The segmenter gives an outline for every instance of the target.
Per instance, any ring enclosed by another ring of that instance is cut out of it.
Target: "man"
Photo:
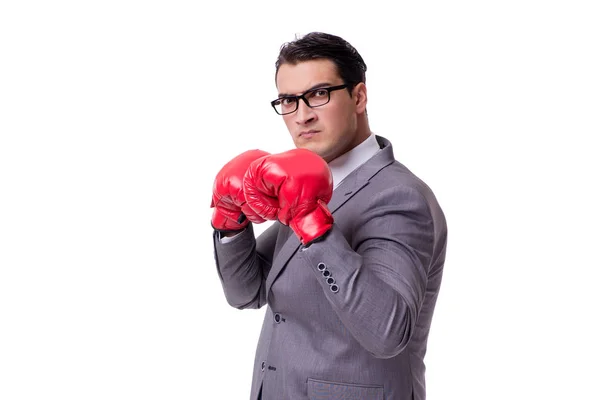
[[[425,399],[425,356],[428,334],[441,281],[445,256],[447,228],[444,215],[429,187],[394,158],[391,142],[370,132],[367,113],[366,65],[357,51],[342,38],[325,33],[312,33],[282,46],[276,65],[276,84],[279,94],[272,106],[285,122],[296,148],[287,152],[272,155],[260,150],[250,150],[232,159],[216,176],[213,193],[213,217],[215,256],[218,271],[228,303],[238,309],[267,307],[256,355],[250,400],[342,399],[347,400],[392,399],[396,400]],[[255,240],[252,224],[275,219],[274,224]]]

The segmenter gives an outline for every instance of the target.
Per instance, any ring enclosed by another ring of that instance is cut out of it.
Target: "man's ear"
[[[367,101],[367,89],[365,83],[361,82],[354,87],[353,92],[353,98],[355,102],[356,112],[360,114],[366,111]]]

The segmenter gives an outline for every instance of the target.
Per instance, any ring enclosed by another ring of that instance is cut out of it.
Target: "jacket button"
[[[275,313],[274,315],[274,319],[276,323],[280,323],[281,319],[281,317],[279,313]]]
[[[265,362],[263,361],[261,365],[261,371],[264,371],[265,369]]]
[[[326,265],[322,262],[317,265],[317,269],[320,271],[324,271],[326,269]]]
[[[326,281],[329,285],[333,285],[335,283],[335,279],[330,276],[330,277],[327,278]]]
[[[330,286],[330,290],[335,293],[339,291],[339,287],[335,284],[334,284]]]
[[[324,277],[328,277],[332,274],[331,273],[330,271],[326,269],[327,270],[323,270],[322,273],[322,274]]]

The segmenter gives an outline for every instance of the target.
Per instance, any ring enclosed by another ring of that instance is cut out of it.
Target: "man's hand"
[[[278,219],[282,224],[289,225],[305,246],[324,235],[333,226],[333,218],[327,207],[327,203],[331,200],[333,189],[333,179],[328,165],[320,156],[307,149],[295,149],[283,153],[267,156],[253,162],[248,169],[244,177],[243,182],[245,197],[248,204],[259,216],[267,220],[273,220]]]
[[[225,232],[231,232],[243,230],[250,222],[261,223],[266,220],[257,215],[247,204],[244,195],[242,183],[244,175],[252,162],[270,154],[261,150],[249,150],[239,155],[227,163],[218,173],[214,181],[211,207],[214,207],[211,223],[214,229]]]

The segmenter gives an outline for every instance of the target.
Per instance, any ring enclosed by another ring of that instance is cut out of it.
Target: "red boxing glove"
[[[211,207],[214,207],[211,223],[214,229],[227,232],[242,230],[251,222],[260,223],[265,222],[265,219],[257,215],[246,203],[244,195],[242,183],[244,175],[252,162],[270,154],[260,150],[249,150],[239,155],[227,163],[218,173],[214,181]]]
[[[283,225],[289,225],[301,241],[305,245],[324,235],[333,226],[333,218],[326,204],[331,200],[333,189],[333,179],[328,165],[318,154],[306,149],[294,149],[283,153],[264,157],[252,163],[245,175],[243,181],[244,192],[247,203],[259,216],[267,220],[273,220],[278,219]]]

